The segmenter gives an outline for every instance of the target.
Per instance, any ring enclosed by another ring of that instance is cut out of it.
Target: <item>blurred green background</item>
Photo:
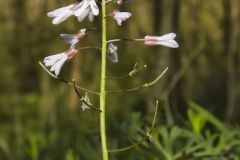
[[[145,132],[150,128],[155,108],[155,100],[160,99],[157,125],[154,130],[152,144],[149,140],[131,150],[119,153],[110,153],[111,160],[166,160],[182,159],[237,160],[240,156],[239,138],[240,94],[240,56],[239,52],[240,18],[240,0],[132,0],[132,3],[121,5],[109,4],[108,13],[118,8],[122,11],[128,11],[132,13],[132,17],[119,27],[113,19],[108,18],[108,39],[121,38],[141,38],[147,35],[161,35],[171,32],[177,33],[177,38],[180,48],[176,49],[170,49],[159,46],[149,47],[137,42],[126,42],[118,43],[119,63],[115,64],[108,61],[107,68],[108,76],[121,76],[127,74],[137,62],[140,67],[146,64],[147,68],[133,77],[121,80],[107,80],[107,90],[115,90],[136,87],[152,80],[160,74],[166,66],[170,68],[167,73],[155,86],[128,93],[115,93],[107,95],[107,124],[108,144],[109,148],[118,148],[130,145],[143,137]],[[68,49],[68,45],[63,43],[59,37],[59,33],[74,33],[83,28],[101,27],[100,17],[96,17],[92,24],[86,20],[82,23],[77,23],[76,18],[71,18],[62,24],[57,26],[51,24],[51,18],[47,17],[48,12],[75,1],[60,0],[0,0],[0,114],[0,160],[50,160],[55,159],[62,160],[99,160],[101,156],[101,150],[99,128],[99,114],[94,111],[82,111],[81,104],[72,87],[53,79],[39,66],[38,61],[42,61],[44,57],[55,53],[59,53]],[[63,68],[60,76],[70,81],[74,78],[78,84],[92,90],[99,90],[100,68],[100,53],[95,50],[84,50],[72,60],[66,63]],[[90,33],[86,39],[80,43],[79,47],[101,45],[101,34],[98,30]],[[91,101],[96,106],[100,105],[97,96],[89,94]]]

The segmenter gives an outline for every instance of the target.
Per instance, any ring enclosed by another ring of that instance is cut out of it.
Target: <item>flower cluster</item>
[[[79,22],[81,22],[88,17],[89,21],[93,21],[95,16],[99,16],[99,9],[96,0],[83,0],[80,2],[73,3],[55,10],[46,14],[50,17],[54,17],[52,23],[56,25],[63,22],[71,16],[75,16]],[[64,42],[69,44],[70,46],[68,50],[55,55],[49,56],[44,59],[44,63],[46,67],[50,67],[50,71],[55,73],[56,77],[59,75],[62,67],[65,62],[72,59],[78,52],[76,48],[77,43],[84,39],[88,33],[91,29],[82,28],[77,33],[73,34],[59,34]],[[148,35],[143,39],[131,39],[134,41],[144,41],[144,44],[150,46],[156,45],[160,45],[172,48],[178,48],[178,43],[174,40],[177,34],[173,33],[169,33],[162,36],[152,36]],[[117,24],[121,26],[123,22],[130,18],[133,15],[129,12],[122,12],[118,10],[115,10],[108,14],[108,17],[111,17],[116,20]],[[107,55],[108,59],[114,63],[118,63],[118,56],[117,51],[118,47],[112,43],[108,43]],[[131,0],[107,0],[106,3],[114,2],[120,5],[131,2]]]
[[[80,2],[76,2],[47,13],[48,16],[53,18],[52,23],[52,24],[56,25],[60,24],[70,17],[74,16],[77,18],[78,22],[81,22],[88,17],[89,21],[93,21],[94,20],[94,16],[98,16],[99,14],[99,9],[97,5],[96,0],[83,0]],[[78,52],[76,48],[77,43],[83,39],[84,39],[90,29],[87,29],[83,28],[85,29],[81,29],[75,34],[60,34],[61,37],[64,42],[70,44],[70,48],[67,51],[56,54],[44,58],[44,63],[46,67],[50,67],[50,71],[53,72],[57,76],[59,75],[62,67],[65,62],[72,59]],[[122,25],[122,22],[131,17],[131,13],[127,12],[120,12],[116,10],[115,10],[111,13],[109,13],[109,17],[112,17],[117,21],[118,25]],[[118,47],[112,44],[109,44],[107,53],[108,57],[109,60],[115,63],[118,62],[117,48]],[[122,3],[130,2],[130,0],[116,0],[118,1],[113,1],[120,5],[124,4]]]
[[[60,8],[46,14],[50,17],[54,17],[52,23],[56,25],[61,23],[63,22],[70,17],[73,16],[77,17],[78,22],[82,22],[84,19],[88,17],[89,21],[93,22],[95,16],[99,15],[99,9],[97,5],[95,0],[83,0],[83,1],[70,4],[70,5],[63,7]],[[50,67],[50,71],[54,73],[57,77],[59,75],[62,67],[64,63],[68,60],[72,59],[78,52],[76,48],[77,43],[83,39],[84,39],[87,34],[91,29],[89,29],[83,28],[85,29],[80,29],[77,33],[73,34],[60,34],[61,37],[64,42],[70,44],[70,45],[69,49],[65,52],[60,53],[44,58],[44,63],[46,67]]]

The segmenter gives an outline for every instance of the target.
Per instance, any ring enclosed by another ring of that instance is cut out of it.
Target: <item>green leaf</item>
[[[220,120],[219,120],[213,115],[208,111],[199,105],[193,102],[190,102],[189,105],[190,108],[194,110],[199,114],[200,114],[204,117],[205,117],[208,122],[209,122],[215,127],[219,130],[224,132],[228,132],[228,130]]]

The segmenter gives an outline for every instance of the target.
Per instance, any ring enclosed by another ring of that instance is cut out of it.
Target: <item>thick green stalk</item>
[[[103,160],[108,160],[107,142],[106,135],[105,117],[105,112],[106,114],[105,107],[105,100],[106,92],[105,88],[106,80],[106,41],[106,4],[105,0],[102,0],[102,52],[101,69],[101,83],[100,100],[100,110],[101,108],[102,112],[100,112],[100,128],[101,136],[102,150],[102,154]]]

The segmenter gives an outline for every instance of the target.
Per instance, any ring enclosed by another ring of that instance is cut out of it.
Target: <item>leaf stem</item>
[[[138,73],[142,71],[142,70],[147,68],[147,65],[145,65],[139,68],[135,68],[137,66],[137,62],[134,66],[135,67],[127,74],[122,76],[116,77],[106,77],[106,79],[119,80],[126,78],[133,77]]]
[[[127,147],[117,149],[113,149],[107,151],[111,153],[117,152],[120,152],[132,149],[136,147],[148,139],[151,141],[152,137],[152,132],[155,126],[157,116],[158,108],[159,101],[157,99],[156,103],[154,115],[151,127],[149,132],[146,132],[144,137],[140,140],[133,144]]]
[[[143,84],[139,86],[133,88],[122,90],[111,90],[105,92],[107,93],[123,93],[136,91],[142,88],[146,88],[151,86],[155,84],[164,76],[168,69],[168,68],[169,67],[165,68],[163,72],[156,78],[152,81],[148,83]]]
[[[73,82],[74,90],[78,97],[81,102],[84,103],[84,104],[92,109],[97,111],[102,112],[100,109],[93,106],[86,101],[84,99],[81,95],[76,87],[75,80],[73,80]]]
[[[128,41],[141,41],[141,42],[146,40],[142,39],[136,39],[126,38],[122,38],[120,39],[116,39],[108,40],[107,43],[117,42]]]
[[[70,86],[74,86],[74,84],[73,83],[66,80],[57,76],[52,73],[39,61],[40,66],[53,78],[60,81],[61,82],[62,82]],[[99,96],[101,94],[99,92],[87,89],[77,85],[75,85],[75,87],[81,90],[89,93],[94,94]]]

